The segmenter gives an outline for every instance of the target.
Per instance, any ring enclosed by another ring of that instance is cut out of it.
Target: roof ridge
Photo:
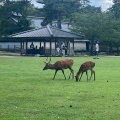
[[[53,34],[48,24],[47,27],[47,28],[51,36],[53,36]]]
[[[84,36],[84,35],[77,33],[69,31],[66,31],[52,26],[49,27],[60,31],[61,31],[72,34],[77,35],[79,35]]]
[[[21,32],[20,32],[14,34],[9,35],[12,36],[24,33],[31,32],[32,31],[42,29],[47,27],[45,26],[40,28],[35,28]]]
[[[67,38],[65,37],[70,38],[68,37],[73,38],[82,38],[85,36],[81,34],[77,34],[72,32],[66,31],[55,27],[49,26],[43,26],[45,27],[36,28],[29,30],[25,31],[10,35],[9,37],[63,37]]]

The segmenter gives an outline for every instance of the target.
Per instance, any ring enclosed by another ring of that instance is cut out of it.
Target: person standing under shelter
[[[58,43],[56,46],[57,57],[58,56],[60,55],[60,48]]]
[[[60,54],[60,48],[58,47],[56,48],[57,54],[58,57]]]
[[[45,55],[45,50],[43,46],[41,48],[41,55]]]
[[[67,45],[65,45],[65,56],[67,56]]]
[[[30,46],[31,51],[31,55],[34,55],[34,46],[33,41]]]
[[[95,55],[94,59],[99,59],[98,55],[99,53],[99,45],[97,41],[95,41],[95,53],[96,57]]]

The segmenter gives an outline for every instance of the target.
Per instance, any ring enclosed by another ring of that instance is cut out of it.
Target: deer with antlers
[[[54,80],[57,72],[60,70],[61,70],[63,74],[65,79],[66,79],[66,77],[64,73],[64,69],[69,69],[70,70],[70,74],[68,79],[70,79],[71,73],[72,75],[72,79],[74,79],[74,72],[72,68],[73,63],[74,63],[72,59],[70,59],[60,60],[54,63],[55,64],[50,64],[51,60],[51,56],[49,62],[45,62],[44,60],[45,66],[43,69],[43,70],[52,69],[50,70],[55,70],[55,73],[53,79]],[[47,57],[46,61],[48,59]]]
[[[76,75],[75,77],[76,78],[76,82],[81,80],[81,78],[84,72],[86,72],[87,80],[88,81],[88,73],[87,73],[88,70],[90,70],[91,71],[91,76],[90,77],[89,80],[91,79],[92,75],[94,74],[94,80],[95,80],[95,71],[93,69],[95,67],[95,63],[91,61],[88,61],[84,63],[80,66],[79,70]],[[79,76],[81,77],[79,78]],[[80,75],[81,75],[81,76]]]

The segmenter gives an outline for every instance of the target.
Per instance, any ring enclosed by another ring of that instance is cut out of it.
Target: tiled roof
[[[42,0],[37,0],[38,3],[44,3],[44,1]]]
[[[83,38],[84,36],[79,34],[71,33],[72,32],[63,31],[63,30],[52,27],[46,26],[48,27],[46,27],[35,29],[30,30],[23,32],[15,34],[13,34],[9,37],[55,37],[70,38]]]
[[[43,29],[40,28],[38,29],[34,29],[27,31],[22,32],[15,34],[14,34],[9,37],[50,37],[51,36],[47,28],[41,28]]]

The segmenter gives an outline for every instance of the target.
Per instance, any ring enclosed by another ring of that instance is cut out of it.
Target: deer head
[[[48,58],[47,56],[46,61],[42,61],[45,63],[45,67],[42,69],[45,70],[49,69],[50,64],[51,60],[51,56],[50,59],[47,63]]]

